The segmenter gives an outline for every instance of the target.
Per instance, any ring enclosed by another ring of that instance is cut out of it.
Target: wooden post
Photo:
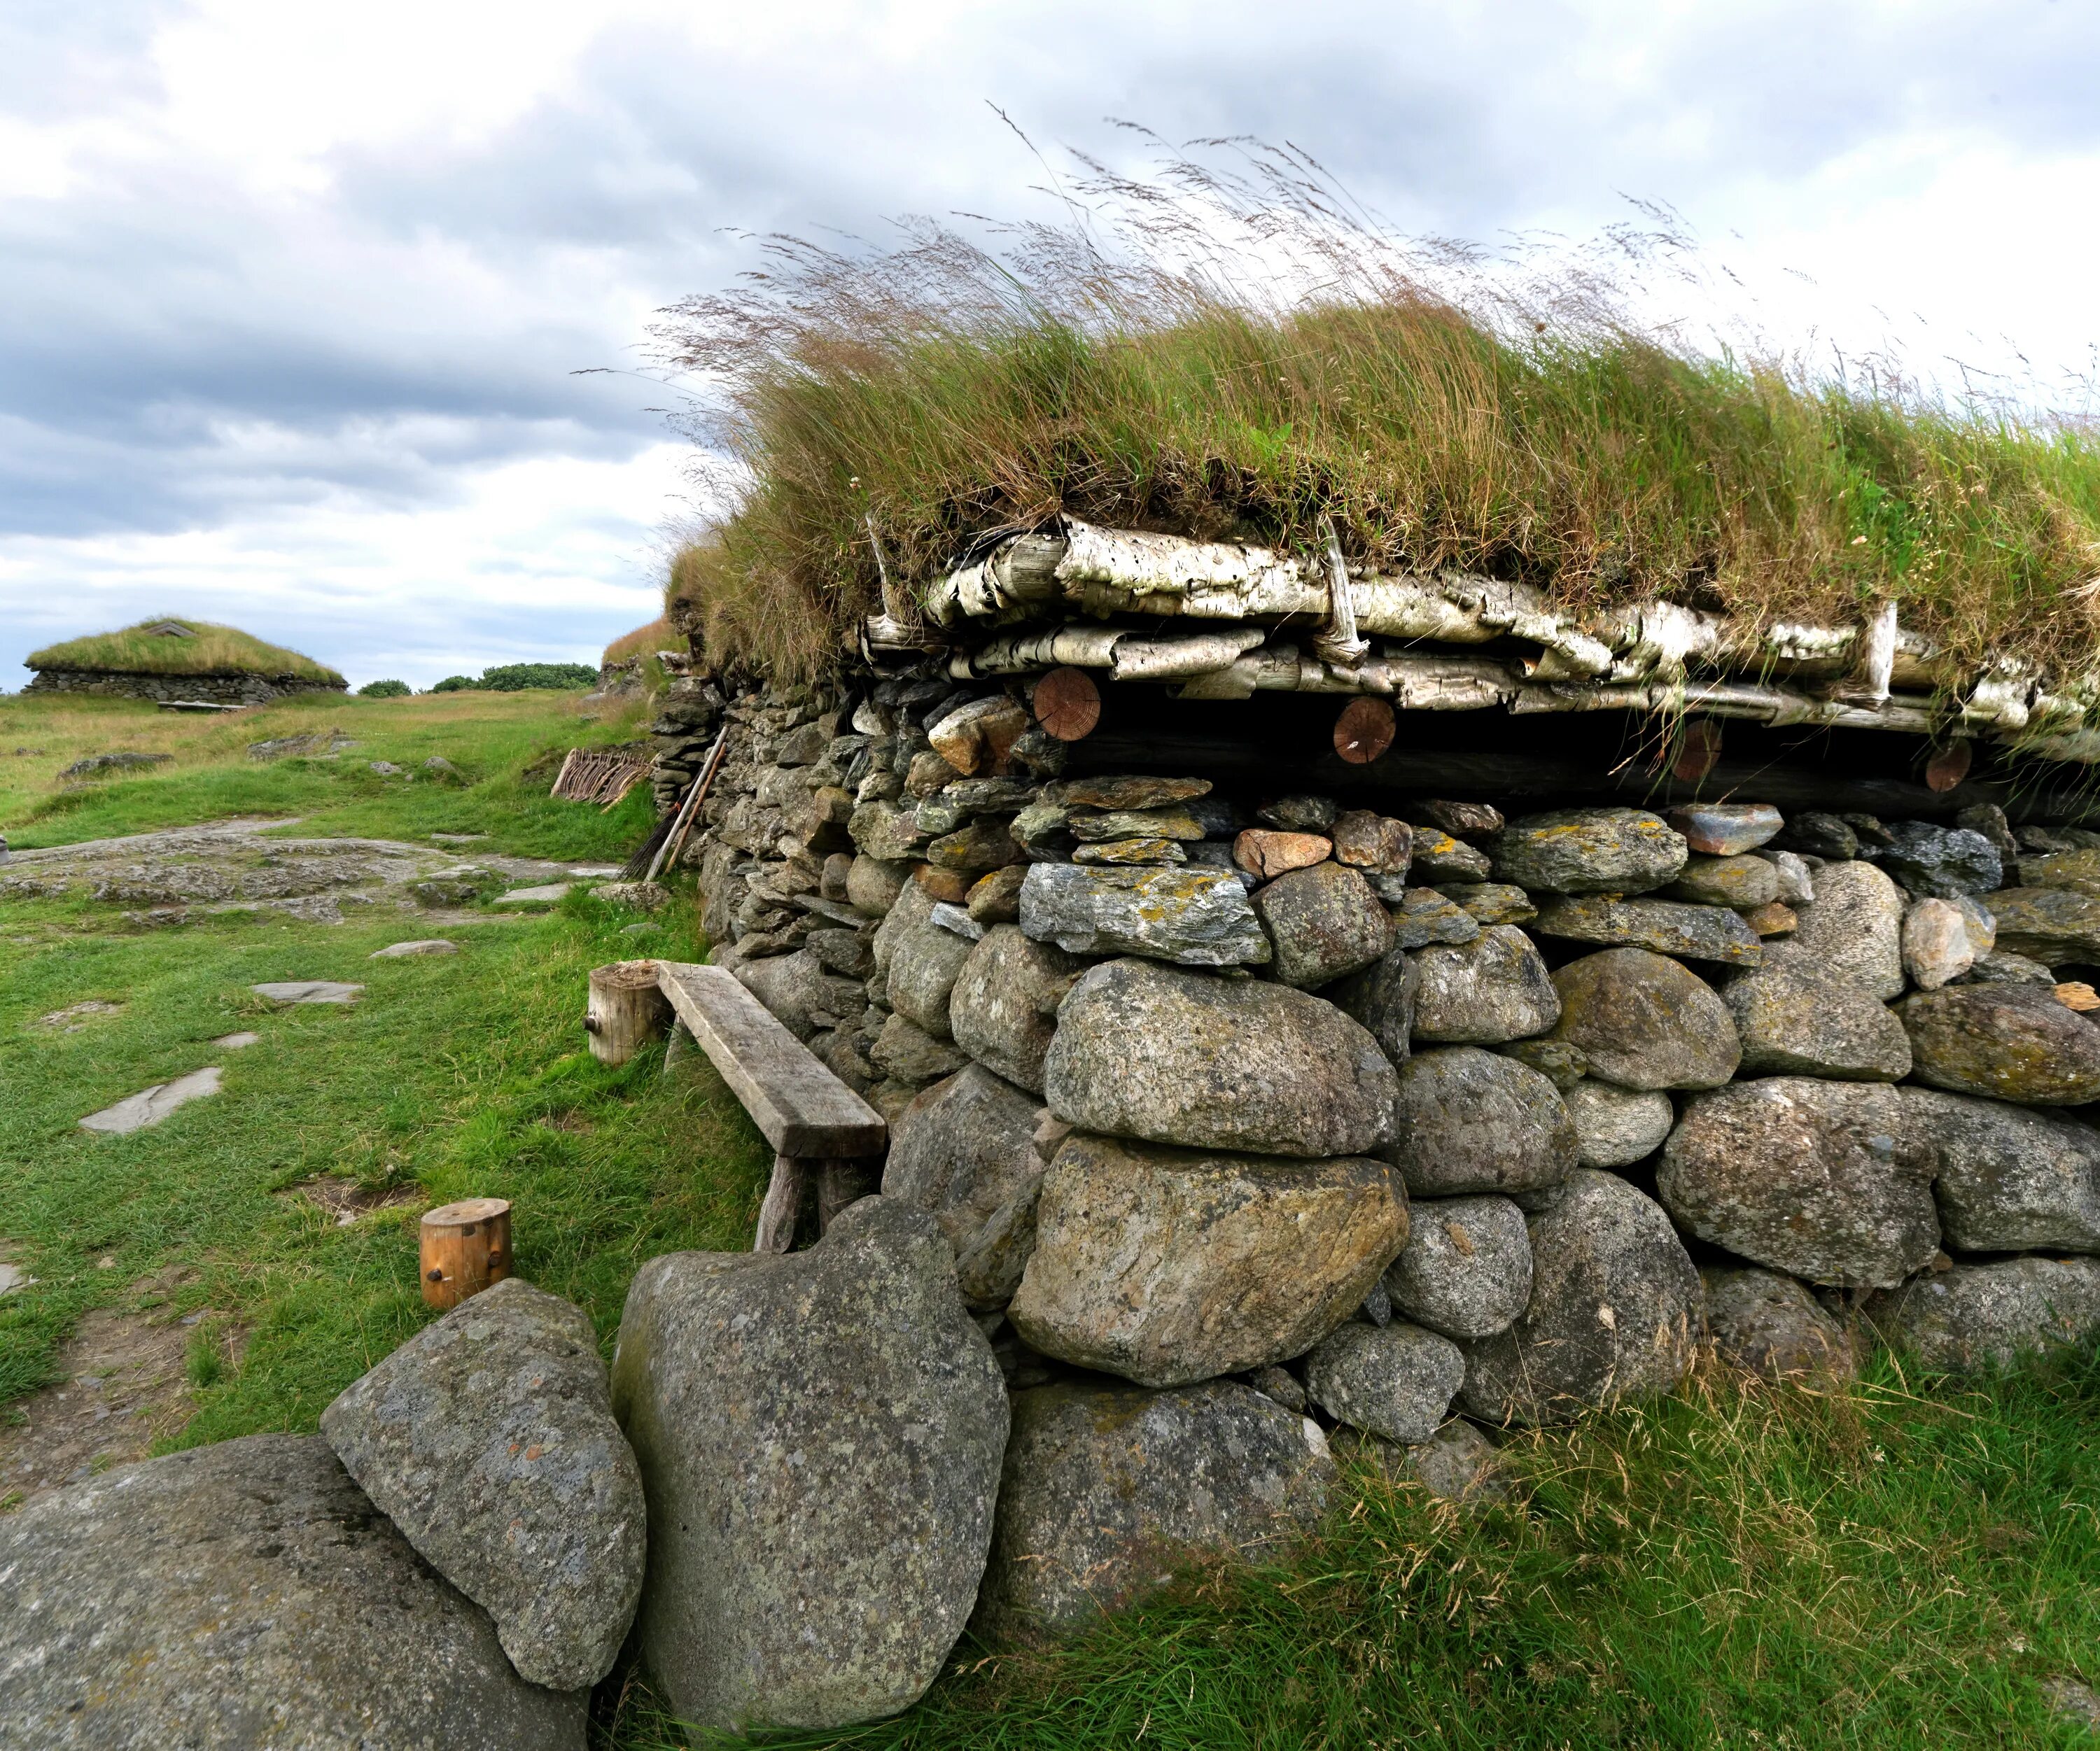
[[[792,1250],[805,1194],[810,1188],[812,1162],[779,1153],[775,1158],[771,1178],[760,1211],[752,1250],[785,1253]]]
[[[1098,687],[1083,669],[1066,666],[1050,670],[1035,684],[1030,702],[1038,721],[1048,734],[1062,742],[1075,742],[1090,734],[1100,722],[1101,704]]]
[[[434,1308],[448,1309],[510,1275],[512,1259],[510,1203],[501,1198],[469,1198],[430,1211],[421,1216],[420,1226],[420,1269],[424,1300]]]
[[[667,1030],[671,1017],[671,1006],[660,989],[657,962],[645,959],[611,964],[591,971],[585,1025],[592,1056],[611,1066],[625,1064],[643,1046]]]

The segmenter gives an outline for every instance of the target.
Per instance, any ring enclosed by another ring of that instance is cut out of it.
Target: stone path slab
[[[550,904],[559,901],[570,891],[574,884],[567,882],[558,882],[544,885],[514,889],[499,896],[493,903],[498,906],[536,904]]]
[[[344,1004],[352,1003],[364,987],[361,985],[324,981],[264,982],[249,986],[250,990],[281,1004],[314,1003]]]
[[[419,939],[395,943],[373,952],[368,958],[376,959],[451,955],[457,952],[457,945],[447,939]]]
[[[210,1042],[213,1045],[228,1050],[240,1050],[260,1042],[261,1036],[258,1032],[242,1030],[218,1037]]]
[[[106,1135],[126,1135],[161,1122],[179,1107],[199,1098],[219,1093],[221,1070],[212,1065],[161,1085],[156,1085],[77,1122],[81,1129]]]

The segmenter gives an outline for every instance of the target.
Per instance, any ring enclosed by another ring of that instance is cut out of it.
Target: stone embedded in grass
[[[1506,1328],[1523,1312],[1530,1295],[1533,1264],[1524,1216],[1515,1203],[1503,1197],[1482,1196],[1415,1200],[1410,1206],[1409,1242],[1386,1272],[1384,1282],[1395,1311],[1429,1330],[1454,1338],[1484,1338]]]
[[[575,884],[571,882],[558,882],[512,889],[496,897],[492,903],[500,906],[550,906],[559,902],[571,892]]]
[[[1967,1251],[2062,1250],[2100,1254],[2100,1132],[2089,1123],[2058,1114],[1915,1087],[1897,1091],[1912,1139],[1929,1160],[1944,1240],[1950,1247]]]
[[[1043,1638],[1120,1608],[1171,1578],[1190,1550],[1257,1558],[1318,1524],[1338,1471],[1318,1426],[1242,1384],[1215,1381],[1158,1393],[1098,1383],[1058,1383],[1017,1393],[999,1489],[998,1524],[972,1629],[994,1644]]]
[[[1915,1079],[1950,1092],[2032,1105],[2080,1105],[2100,1098],[2100,1029],[2040,987],[2011,984],[1971,984],[1913,994],[1899,1007],[1912,1044]]]
[[[1639,948],[1612,948],[1570,963],[1555,972],[1551,980],[1562,1006],[1555,1037],[1574,1043],[1587,1055],[1592,1074],[1627,1087],[1645,1089],[1713,1087],[1727,1082],[1736,1070],[1740,1051],[1732,1016],[1720,998],[1692,973],[1673,959]]]
[[[389,959],[452,955],[458,951],[457,945],[447,939],[417,939],[394,944],[373,952],[368,959]]]
[[[511,1751],[583,1751],[587,1697],[528,1684],[513,1669],[487,1614],[437,1576],[351,1480],[321,1437],[261,1435],[214,1443],[124,1467],[33,1500],[0,1522],[0,1669],[9,1673],[6,1721],[24,1745],[172,1746],[186,1743],[496,1746]]]
[[[1688,1232],[1743,1258],[1817,1284],[1851,1287],[1890,1286],[1929,1260],[1939,1246],[1940,1230],[1930,1189],[1931,1162],[1912,1139],[1896,1091],[1884,1085],[1780,1077],[1738,1083],[1693,1097],[1665,1147],[1657,1175],[1657,1195],[1673,1218]]]
[[[1412,1196],[1432,1198],[1496,1193],[1528,1197],[1559,1185],[1577,1163],[1578,1137],[1559,1092],[1549,1078],[1526,1065],[1478,1048],[1463,1047],[1417,1052],[1399,1071],[1392,1141],[1379,1152],[1399,1170]]]
[[[1957,1264],[1947,1270],[1927,1272],[1867,1303],[1866,1318],[1890,1347],[1930,1368],[1965,1374],[2009,1367],[2048,1350],[2084,1344],[2100,1334],[2100,1258],[2027,1256]]]
[[[210,1043],[223,1049],[240,1050],[259,1043],[262,1036],[258,1033],[247,1030],[240,1030],[215,1038]]]
[[[364,988],[363,985],[327,981],[301,981],[261,983],[250,986],[249,990],[280,1005],[312,1004],[343,1005],[354,1002]]]
[[[505,1652],[522,1677],[555,1691],[585,1690],[609,1672],[634,1615],[645,1569],[645,1504],[637,1460],[612,1417],[606,1375],[591,1321],[573,1305],[514,1277],[496,1283],[417,1334],[337,1397],[321,1416],[321,1431],[352,1477],[433,1567],[492,1615]]]
[[[1462,1352],[1449,1339],[1416,1325],[1397,1321],[1383,1327],[1345,1323],[1312,1349],[1305,1363],[1306,1387],[1311,1399],[1336,1420],[1387,1440],[1411,1444],[1429,1441],[1442,1422],[1464,1375]]]
[[[104,1135],[124,1136],[159,1123],[188,1102],[219,1093],[222,1072],[218,1066],[210,1066],[143,1091],[78,1121],[79,1128]]]
[[[1406,1238],[1407,1197],[1385,1163],[1361,1157],[1309,1161],[1177,1149],[1075,1132],[1060,1146],[1044,1180],[1036,1213],[1036,1243],[1008,1315],[1023,1339],[1043,1353],[1154,1387],[1173,1386],[1250,1369],[1303,1353],[1361,1304]]]
[[[1424,946],[1414,957],[1418,971],[1414,1033],[1417,1043],[1490,1044],[1541,1034],[1554,1026],[1560,1014],[1560,1000],[1539,951],[1524,933],[1511,925],[1489,926],[1469,942]]]
[[[1020,894],[1019,918],[1024,933],[1037,940],[1053,942],[1070,953],[1134,954],[1188,966],[1266,964],[1273,954],[1238,873],[1199,868],[1098,869],[1060,863],[1031,864]]]
[[[1807,1286],[1792,1277],[1756,1268],[1708,1267],[1701,1272],[1708,1333],[1719,1358],[1732,1365],[1771,1379],[1820,1375],[1850,1377],[1856,1373],[1856,1359],[1844,1330],[1819,1303]]]
[[[1898,1082],[1911,1073],[1911,1044],[1899,1016],[1867,990],[1850,981],[1819,977],[1808,967],[1792,966],[1754,972],[1729,983],[1721,995],[1735,1021],[1741,1050],[1740,1074],[1809,1075],[1842,1080]]]
[[[1564,893],[1637,893],[1662,886],[1676,877],[1687,862],[1687,842],[1655,814],[1622,807],[1551,811],[1512,821],[1489,846],[1496,878],[1524,888]]]
[[[612,1371],[612,1403],[638,1458],[649,1499],[649,1564],[636,1634],[650,1670],[676,1715],[704,1727],[834,1728],[895,1714],[915,1703],[939,1673],[964,1626],[983,1577],[1008,1427],[1008,1395],[990,1346],[957,1296],[953,1257],[932,1217],[876,1196],[847,1206],[814,1248],[794,1254],[673,1252],[643,1264],[629,1289]]]

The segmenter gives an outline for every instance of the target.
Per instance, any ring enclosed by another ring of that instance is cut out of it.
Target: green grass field
[[[784,1743],[936,1751],[1418,1746],[1852,1748],[2092,1744],[2048,1715],[2042,1682],[2066,1675],[2100,1686],[2100,1373],[2091,1362],[1959,1392],[1880,1369],[1863,1387],[1822,1397],[1709,1378],[1683,1399],[1510,1443],[1511,1501],[1464,1513],[1360,1471],[1319,1540],[1271,1568],[1193,1570],[1174,1594],[1059,1649],[1013,1656],[964,1644],[926,1701],[894,1722]],[[512,1198],[520,1271],[586,1308],[609,1349],[633,1269],[664,1250],[747,1246],[766,1165],[763,1144],[704,1065],[666,1079],[657,1052],[609,1072],[582,1050],[585,970],[641,951],[695,958],[704,949],[683,900],[655,935],[627,934],[631,918],[577,897],[538,918],[448,926],[457,956],[371,962],[369,952],[417,928],[221,917],[169,930],[131,930],[113,911],[47,901],[0,902],[0,1238],[38,1282],[0,1300],[0,1400],[15,1405],[47,1381],[59,1347],[86,1312],[161,1299],[208,1315],[192,1346],[192,1415],[165,1445],[314,1427],[330,1397],[426,1321],[415,1271],[416,1212],[472,1193]],[[0,699],[0,819],[15,845],[73,840],[239,814],[299,814],[303,832],[489,831],[491,849],[582,858],[624,853],[646,824],[640,799],[611,815],[545,800],[547,757],[577,741],[634,734],[633,719],[580,725],[574,695],[482,695],[285,705],[236,720],[177,719],[118,702]],[[93,1139],[74,1122],[124,1094],[214,1061],[225,1063],[224,1091],[130,1138]],[[593,1743],[605,1751],[686,1744],[631,1669],[601,1688]],[[119,745],[177,756],[144,777],[60,792],[53,774],[75,757]],[[353,758],[256,765],[247,741],[336,724],[361,743]],[[406,1198],[340,1227],[293,1188],[325,1173]],[[271,1010],[247,986],[303,977],[363,981],[355,1006]],[[458,781],[379,779],[358,762],[441,753],[461,769]],[[89,999],[121,1006],[69,1033],[39,1018]],[[222,1057],[207,1043],[236,1027],[259,1032],[259,1044]]]

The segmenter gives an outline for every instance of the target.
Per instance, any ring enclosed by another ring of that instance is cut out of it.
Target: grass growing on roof
[[[706,382],[689,421],[734,509],[674,559],[668,591],[696,606],[712,651],[798,676],[834,662],[878,593],[864,520],[871,513],[901,576],[922,586],[982,531],[1033,527],[1063,511],[1101,523],[1317,549],[1321,514],[1333,513],[1349,552],[1396,567],[1474,570],[1533,581],[1573,607],[1654,595],[1746,618],[1849,624],[1878,599],[1970,662],[2011,654],[2077,673],[2093,664],[2100,597],[2100,442],[2090,424],[1926,390],[1885,359],[1837,375],[1758,345],[1702,348],[1685,329],[1639,317],[1641,276],[1680,270],[1683,241],[1669,231],[1612,233],[1604,254],[1520,272],[1456,245],[1412,242],[1347,212],[1309,164],[1286,152],[1235,176],[1181,161],[1143,182],[1092,170],[1077,187],[1092,215],[1069,224],[1006,227],[996,251],[934,223],[911,223],[899,249],[849,254],[774,239],[768,267],[733,291],[690,299],[667,312],[656,333],[664,361]]]
[[[201,620],[161,617],[114,632],[87,636],[46,646],[25,659],[25,666],[41,670],[102,671],[174,675],[243,674],[290,677],[341,687],[345,682],[339,673],[295,651],[267,643],[236,629]],[[183,635],[155,629],[172,627],[184,628]]]

